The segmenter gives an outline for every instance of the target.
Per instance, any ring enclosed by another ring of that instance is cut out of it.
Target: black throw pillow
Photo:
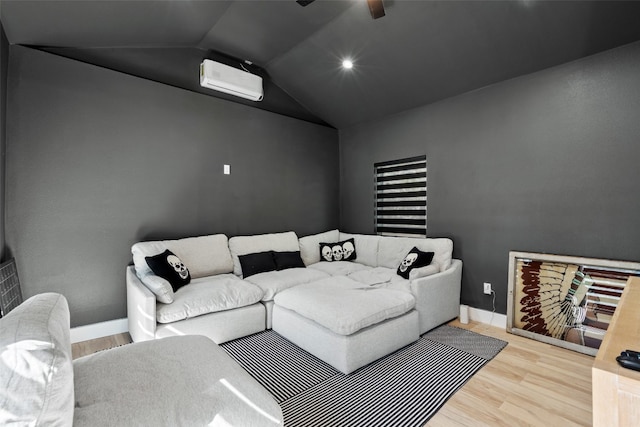
[[[253,253],[239,256],[243,277],[246,278],[259,273],[267,272],[276,270],[276,266],[274,258],[273,251],[267,251],[265,252]]]
[[[321,260],[332,262],[333,261],[353,261],[357,257],[354,238],[351,238],[344,241],[333,243],[320,243],[319,246]]]
[[[333,260],[333,256],[332,247],[337,244],[335,243],[320,243],[319,246],[320,256],[320,260],[323,261],[332,262]]]
[[[274,252],[274,259],[276,266],[276,270],[282,270],[292,268],[305,268],[305,265],[302,259],[299,251],[292,251],[290,252]]]
[[[415,246],[405,257],[398,267],[397,274],[406,279],[409,279],[409,274],[412,269],[427,266],[432,262],[434,256],[434,252],[424,252],[420,250]]]
[[[182,261],[173,253],[167,249],[163,253],[152,256],[145,257],[146,263],[153,272],[156,275],[168,281],[171,285],[174,292],[180,288],[190,283],[191,277],[188,269]]]
[[[337,243],[342,246],[342,250],[343,261],[352,261],[356,259],[357,255],[355,245],[355,241],[353,237],[344,241]]]

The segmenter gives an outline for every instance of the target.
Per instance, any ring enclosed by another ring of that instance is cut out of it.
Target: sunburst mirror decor
[[[509,255],[509,273],[507,315],[507,330],[512,333],[591,355],[595,355],[603,339],[629,276],[640,276],[640,263],[633,262],[511,251]]]

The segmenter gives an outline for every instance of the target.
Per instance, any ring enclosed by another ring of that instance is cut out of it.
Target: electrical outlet
[[[490,295],[492,292],[492,290],[491,283],[487,282],[484,282],[484,294],[486,294]]]

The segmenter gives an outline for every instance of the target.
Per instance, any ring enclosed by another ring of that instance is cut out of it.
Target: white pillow
[[[320,262],[320,252],[319,243],[334,243],[340,240],[340,232],[336,229],[317,234],[306,236],[299,239],[299,244],[301,257],[306,266]]]
[[[423,267],[413,268],[409,273],[409,280],[413,281],[414,280],[423,277],[429,276],[440,272],[440,268],[438,264],[433,262],[428,265]]]
[[[170,283],[165,279],[161,277],[157,276],[153,274],[148,274],[139,279],[152,293],[156,294],[156,300],[163,303],[168,304],[172,303],[174,299],[174,294],[173,289]]]
[[[173,240],[138,242],[131,247],[136,273],[141,280],[148,274],[153,274],[146,262],[145,257],[157,255],[168,249],[176,255],[187,267],[192,278],[196,278],[225,273],[230,273],[233,269],[233,263],[229,249],[227,236],[223,234],[210,235]]]
[[[0,320],[0,391],[0,425],[61,426],[72,426],[74,411],[74,378],[71,352],[69,314],[68,304],[64,296],[54,293],[45,293],[31,297]]]
[[[378,267],[378,252],[379,242],[382,238],[381,236],[375,235],[352,234],[340,232],[340,241],[346,240],[350,238],[354,238],[357,257],[354,261],[373,267]]]

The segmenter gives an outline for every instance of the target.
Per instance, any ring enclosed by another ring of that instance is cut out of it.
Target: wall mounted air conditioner
[[[261,101],[263,97],[262,77],[258,76],[245,71],[228,66],[211,60],[205,59],[200,65],[200,83],[202,87],[208,88],[254,101]]]

